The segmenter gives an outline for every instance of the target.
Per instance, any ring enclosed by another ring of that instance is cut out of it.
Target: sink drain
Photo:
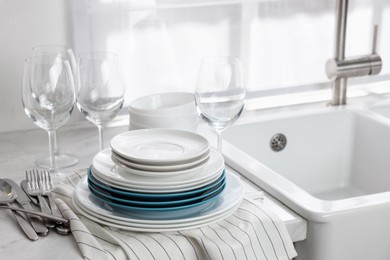
[[[270,141],[270,146],[273,151],[277,152],[281,151],[285,148],[287,143],[287,139],[285,135],[280,133],[278,133],[273,136]]]

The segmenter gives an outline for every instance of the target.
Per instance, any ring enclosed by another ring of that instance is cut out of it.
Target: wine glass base
[[[70,154],[65,154],[61,153],[59,154],[55,154],[54,158],[55,162],[55,165],[56,169],[65,168],[77,164],[79,161],[78,157],[75,156]],[[45,156],[47,157],[40,158],[36,160],[36,165],[41,168],[46,168],[46,169],[50,168],[50,158],[49,156]]]

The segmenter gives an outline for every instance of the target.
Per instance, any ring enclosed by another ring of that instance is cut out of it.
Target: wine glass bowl
[[[100,98],[96,101],[94,97],[100,96],[101,94],[96,93],[92,90],[88,96],[88,97],[83,99],[78,102],[78,107],[83,116],[88,120],[93,123],[99,125],[104,125],[114,119],[122,107],[124,101],[123,97],[104,98]]]
[[[237,58],[223,57],[207,57],[202,60],[198,75],[195,94],[195,99],[198,110],[201,115],[202,119],[206,121],[216,132],[218,136],[218,150],[221,151],[221,133],[238,119],[243,111],[245,95],[245,87],[242,70],[241,62]]]
[[[50,44],[48,45],[39,45],[35,46],[32,48],[33,52],[32,56],[37,56],[48,55],[59,56],[67,59],[71,68],[73,75],[75,75],[76,69],[76,62],[73,51],[70,47],[63,45]],[[75,76],[74,79],[76,79]]]
[[[200,111],[202,119],[206,121],[212,128],[219,132],[221,132],[236,121],[240,116],[243,110],[244,106],[243,99],[244,93],[240,90],[238,91],[225,92],[217,93],[209,93],[199,94],[197,98],[197,106]]]
[[[44,55],[40,56],[34,56],[26,60],[24,70],[22,84],[22,102],[26,115],[32,120],[34,124],[48,132],[49,138],[50,162],[49,169],[53,172],[57,171],[54,159],[53,142],[53,135],[54,131],[67,122],[70,117],[76,97],[75,92],[73,75],[68,60],[62,57],[49,55]]]
[[[118,58],[116,54],[105,52],[94,52],[81,55],[79,61],[79,71],[78,75],[79,79],[78,83],[79,87],[77,98],[77,106],[82,115],[88,120],[97,126],[99,130],[99,141],[100,149],[103,150],[103,141],[102,130],[105,125],[116,117],[123,105],[125,88],[120,69]]]

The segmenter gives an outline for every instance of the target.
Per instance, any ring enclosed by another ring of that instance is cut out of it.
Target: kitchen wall
[[[49,43],[68,44],[72,44],[73,40],[72,25],[69,5],[70,1],[66,0],[0,0],[0,132],[35,127],[31,120],[24,114],[21,99],[21,83],[24,61],[31,53],[32,46]]]

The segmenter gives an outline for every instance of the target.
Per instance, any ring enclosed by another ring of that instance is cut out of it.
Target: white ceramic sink
[[[390,191],[390,125],[368,115],[355,111],[343,110],[329,113],[323,113],[292,117],[251,124],[233,127],[224,134],[225,139],[243,151],[307,192],[317,198],[327,200],[336,200],[383,192]],[[276,134],[285,134],[287,141],[284,150],[277,152],[273,151],[270,146],[271,138]]]
[[[294,112],[273,115],[255,120],[245,121],[230,128],[223,134],[225,141],[223,148],[226,162],[289,207],[308,220],[308,232],[306,241],[297,245],[301,255],[296,259],[318,260],[327,259],[373,259],[380,260],[390,259],[390,244],[387,237],[390,232],[390,119],[375,114],[368,111],[343,108],[324,108],[316,111]],[[283,134],[288,139],[285,148],[277,153],[270,148],[271,138],[276,134]]]

